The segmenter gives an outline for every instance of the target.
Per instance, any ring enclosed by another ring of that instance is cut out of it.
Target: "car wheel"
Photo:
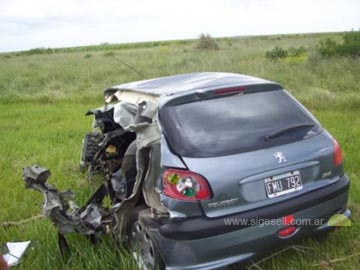
[[[93,159],[95,155],[99,149],[99,143],[100,143],[102,139],[102,135],[100,133],[96,132],[91,132],[86,134],[83,140],[80,161],[80,169],[83,173],[84,172],[86,171],[89,164]]]
[[[139,270],[164,270],[165,266],[161,257],[157,250],[151,238],[144,228],[139,222],[137,216],[132,224],[129,224],[130,229],[128,237],[128,243],[130,251],[137,263]],[[138,216],[139,211],[134,211],[136,214]]]

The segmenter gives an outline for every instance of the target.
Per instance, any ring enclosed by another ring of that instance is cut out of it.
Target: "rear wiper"
[[[298,124],[279,129],[280,130],[276,130],[270,133],[269,135],[265,136],[265,141],[268,141],[272,139],[280,136],[286,133],[291,132],[295,130],[304,128],[308,128],[316,126],[316,124],[312,123],[306,123],[302,124]]]

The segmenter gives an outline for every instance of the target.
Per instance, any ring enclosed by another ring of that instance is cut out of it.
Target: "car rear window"
[[[173,150],[184,157],[208,157],[233,154],[255,150],[300,140],[318,131],[319,125],[315,118],[308,112],[284,90],[277,90],[243,94],[199,101],[179,105],[165,106],[160,111],[161,122],[169,143]],[[314,127],[303,128],[287,132],[267,141],[265,137],[273,132],[287,127],[312,122]]]

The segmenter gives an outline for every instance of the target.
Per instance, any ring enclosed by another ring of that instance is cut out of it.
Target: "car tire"
[[[139,206],[134,209],[132,214],[129,218],[126,235],[128,248],[131,254],[136,261],[139,270],[165,270],[165,265],[151,238],[142,225],[140,224],[138,219],[140,211],[147,208],[144,206]]]
[[[101,142],[102,136],[100,133],[96,132],[90,132],[85,135],[83,140],[81,152],[80,163],[80,169],[83,173],[84,172],[86,171],[88,166],[93,159],[95,155],[99,149],[99,143]]]

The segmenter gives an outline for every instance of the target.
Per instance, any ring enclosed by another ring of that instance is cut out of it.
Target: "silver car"
[[[329,233],[334,227],[333,217],[349,218],[351,214],[347,208],[349,180],[344,171],[340,146],[307,109],[277,83],[245,75],[226,73],[192,73],[124,84],[105,89],[106,105],[92,112],[97,118],[97,126],[104,126],[103,117],[106,113],[115,126],[96,135],[100,138],[88,161],[105,174],[106,194],[110,196],[113,202],[111,230],[116,237],[126,244],[138,262],[139,268],[155,270],[165,269],[176,270],[215,269],[256,258],[263,253],[302,237]],[[57,227],[64,233],[68,232],[61,224]],[[104,221],[92,224],[99,227],[104,226]]]

